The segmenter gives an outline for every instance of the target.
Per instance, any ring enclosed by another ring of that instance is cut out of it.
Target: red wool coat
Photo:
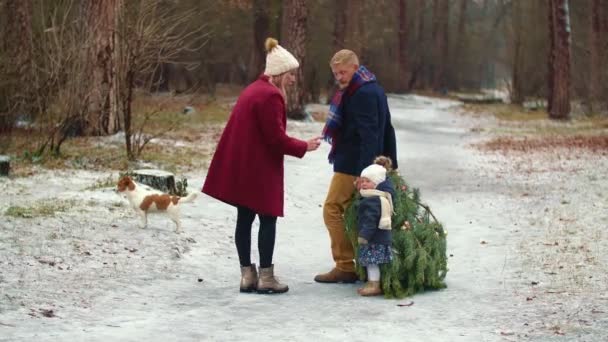
[[[307,149],[307,142],[286,136],[286,112],[284,99],[278,89],[270,83],[268,76],[262,76],[250,85],[241,93],[221,137],[209,168],[202,192],[228,204],[245,206],[260,214],[275,216],[283,216],[284,202],[284,155],[291,155],[302,159]]]

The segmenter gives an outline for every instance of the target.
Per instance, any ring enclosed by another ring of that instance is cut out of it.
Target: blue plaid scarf
[[[335,158],[335,149],[340,132],[343,120],[343,114],[341,103],[344,94],[351,95],[363,85],[367,83],[376,81],[376,76],[363,66],[360,66],[353,76],[348,86],[344,89],[339,90],[335,93],[330,102],[329,113],[322,133],[323,139],[332,145],[328,158],[330,163],[333,163]]]

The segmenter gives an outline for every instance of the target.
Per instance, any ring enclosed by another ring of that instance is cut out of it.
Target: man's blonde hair
[[[330,66],[342,64],[357,65],[359,65],[359,60],[356,54],[352,51],[347,49],[343,49],[334,54],[334,55],[330,61]]]

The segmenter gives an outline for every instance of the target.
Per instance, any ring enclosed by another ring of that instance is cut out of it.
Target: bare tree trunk
[[[425,17],[424,15],[426,3],[425,0],[418,0],[414,3],[416,3],[416,12],[415,10],[416,15],[415,17],[417,21],[417,24],[415,25],[416,29],[416,39],[418,44],[422,43],[423,39],[424,39],[425,21]]]
[[[152,74],[152,78],[150,90],[152,92],[166,92],[170,91],[169,82],[172,76],[172,65],[168,63],[159,63],[154,69]]]
[[[446,87],[446,67],[448,48],[448,29],[449,7],[449,0],[434,0],[433,27],[433,38],[435,55],[433,60],[433,87],[435,91],[444,91]]]
[[[411,77],[411,73],[409,69],[408,62],[407,45],[408,47],[408,33],[407,10],[407,4],[406,0],[399,0],[398,35],[398,54],[399,78],[398,90],[401,92],[409,91],[409,86]]]
[[[458,65],[456,73],[456,83],[461,86],[464,82],[464,71],[462,67],[465,65],[465,56],[464,51],[465,53],[467,47],[465,43],[467,41],[466,36],[466,31],[467,5],[470,0],[461,0],[460,4],[458,24],[458,30],[455,49],[454,54],[456,57],[456,62]]]
[[[6,24],[5,43],[5,49],[8,53],[8,57],[11,62],[8,66],[9,81],[14,82],[14,89],[8,104],[8,114],[0,116],[0,133],[9,132],[13,125],[16,114],[34,115],[33,111],[35,107],[32,102],[32,95],[35,91],[33,72],[32,17],[32,4],[31,0],[24,0],[20,1],[6,1],[6,16],[8,20]]]
[[[123,104],[122,106],[124,111],[123,115],[126,147],[127,155],[128,160],[135,160],[135,155],[133,147],[132,134],[133,136],[132,123],[132,109],[134,74],[134,70],[128,70],[125,77],[125,94],[122,94],[123,98],[122,100]]]
[[[548,107],[549,117],[553,119],[569,119],[570,115],[570,63],[570,26],[568,0],[549,0],[550,49],[549,55],[548,90]]]
[[[345,6],[341,8],[337,7],[336,11],[343,11],[345,16],[344,23],[344,34],[345,46],[343,47],[355,51],[361,61],[364,57],[363,47],[366,43],[363,36],[364,34],[363,27],[361,27],[362,17],[362,13],[364,4],[364,0],[347,0]]]
[[[248,78],[251,81],[255,80],[262,72],[265,62],[264,40],[269,36],[270,28],[270,19],[268,11],[270,4],[269,0],[253,0],[253,27],[254,49],[249,69]]]
[[[605,23],[602,22],[608,11],[608,1],[597,0],[593,0],[590,9],[590,40],[589,44],[590,58],[590,75],[588,97],[589,95],[589,104],[591,112],[597,112],[600,108],[600,103],[602,99],[603,87],[606,81],[605,72],[605,58],[606,54],[604,41],[607,39]]]
[[[359,18],[361,14],[362,0],[349,0],[346,10],[348,14],[350,20],[347,20],[346,31],[346,36],[348,48],[354,51],[361,57],[362,51],[362,45],[360,40],[359,31]]]
[[[348,18],[348,14],[346,10],[348,6],[349,0],[336,0],[334,3],[334,17],[333,37],[332,41],[334,50],[337,51],[345,48],[346,44],[346,40],[347,32],[346,33]]]
[[[604,66],[608,64],[608,0],[601,0],[600,5],[601,10],[600,13],[600,27],[602,45],[600,46],[602,55],[601,59]],[[604,104],[608,106],[608,71],[605,67],[601,72],[601,83],[603,87],[602,93],[604,94]]]
[[[521,3],[515,0],[512,4],[512,9],[513,17],[512,15],[513,31],[514,35],[513,40],[514,47],[513,48],[512,75],[511,103],[522,104],[524,99],[523,80],[523,57],[524,57],[522,49],[523,41],[523,22],[522,18],[523,12],[521,9]]]
[[[299,62],[300,66],[296,71],[296,81],[293,87],[288,90],[287,99],[287,116],[293,119],[302,119],[305,117],[304,104],[304,99],[307,98],[305,92],[306,90],[304,76],[304,69],[306,58],[306,46],[307,10],[306,0],[287,0],[283,2],[282,34],[283,40],[282,44],[292,53]]]
[[[108,113],[110,114],[107,122],[114,124],[109,124],[108,132],[112,134],[118,132],[123,129],[122,124],[122,115],[120,99],[120,79],[118,75],[118,65],[120,61],[119,52],[120,54],[118,31],[118,27],[120,24],[121,16],[125,8],[125,0],[114,0],[114,12],[113,25],[112,44],[114,48],[112,56],[112,76],[111,81],[112,85],[109,97],[110,103]]]
[[[90,88],[88,106],[85,112],[84,131],[85,135],[102,135],[116,133],[120,128],[120,124],[117,111],[117,107],[115,55],[115,36],[117,15],[119,0],[91,0],[86,6],[86,20],[85,25],[89,27],[91,43],[89,57],[91,72]]]
[[[332,44],[335,51],[343,49],[348,49],[354,51],[358,56],[360,60],[363,58],[363,47],[365,43],[361,12],[363,11],[364,0],[335,0],[333,18],[334,23]]]
[[[367,33],[365,29],[366,27],[367,12],[366,5],[370,5],[369,2],[362,0],[354,0],[351,4],[351,11],[348,13],[354,13],[355,17],[348,23],[352,23],[352,30],[348,31],[352,34],[351,42],[352,40],[355,51],[358,51],[358,56],[362,64],[367,64],[369,56],[368,50],[369,48]]]
[[[601,7],[602,5],[602,10],[600,20],[600,26],[602,34],[602,39],[603,43],[602,46],[603,58],[602,58],[604,65],[608,65],[608,0],[602,0]],[[604,105],[608,107],[608,85],[606,84],[608,81],[608,70],[604,67],[602,74],[603,77],[602,80],[604,99]]]
[[[346,48],[346,31],[348,20],[347,12],[345,9],[347,8],[349,1],[347,0],[337,0],[333,2],[334,9],[333,14],[334,23],[332,44],[334,53],[342,49]],[[335,91],[335,82],[333,74],[330,71],[330,76],[328,80],[326,91],[327,91],[327,104],[331,101],[332,96]]]
[[[428,81],[430,78],[428,69],[429,65],[425,61],[424,54],[426,53],[425,44],[425,16],[426,4],[425,0],[416,0],[414,3],[416,8],[412,11],[415,13],[414,18],[414,27],[416,31],[415,35],[416,47],[413,51],[415,53],[414,57],[410,52],[410,56],[415,61],[413,67],[411,68],[412,72],[412,76],[410,80],[409,89],[416,88],[428,88]]]
[[[430,65],[429,80],[428,84],[430,84],[432,88],[436,90],[436,75],[438,71],[440,55],[439,50],[440,49],[439,42],[439,33],[440,19],[439,15],[440,11],[439,9],[441,0],[433,0],[433,7],[432,28],[433,56]]]

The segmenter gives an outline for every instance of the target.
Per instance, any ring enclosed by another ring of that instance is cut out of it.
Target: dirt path
[[[535,241],[544,241],[547,220],[536,195],[545,196],[543,187],[530,190],[531,184],[517,177],[510,177],[504,159],[480,154],[468,145],[480,137],[471,131],[474,120],[455,114],[454,103],[411,96],[391,98],[391,109],[399,143],[400,169],[411,186],[420,188],[422,197],[448,230],[448,289],[399,300],[358,297],[355,285],[325,285],[312,282],[315,273],[331,268],[328,236],[322,222],[321,207],[332,171],[326,161],[327,145],[302,160],[288,158],[286,164],[286,218],[280,220],[275,256],[276,274],[291,287],[286,295],[270,296],[237,293],[239,270],[233,243],[234,209],[205,196],[184,209],[184,234],[176,237],[167,218],[151,218],[149,230],[136,229],[137,220],[108,189],[62,191],[66,174],[48,175],[0,183],[5,190],[20,189],[24,202],[38,196],[33,189],[42,182],[54,183],[54,191],[43,196],[96,201],[100,208],[64,213],[53,219],[15,219],[2,223],[0,255],[0,341],[31,340],[43,341],[72,340],[160,341],[170,339],[182,341],[241,341],[245,340],[316,341],[478,341],[563,340],[600,340],[606,330],[606,314],[592,314],[606,306],[606,298],[592,308],[594,301],[582,303],[591,330],[579,329],[570,321],[546,319],[555,302],[537,289],[548,289],[543,268],[530,267],[541,255]],[[290,124],[290,130],[299,138],[319,134],[321,124]],[[41,254],[62,258],[63,271],[39,262]],[[607,259],[597,251],[606,245],[600,242],[589,248],[596,266]],[[106,175],[75,173],[82,186]],[[188,179],[193,190],[200,188],[205,175],[193,174]],[[594,299],[606,295],[606,272],[593,280],[605,291]],[[606,197],[599,197],[602,223],[606,227]],[[53,309],[54,318],[43,317],[40,309]],[[522,238],[523,231],[535,231],[536,238]],[[44,242],[59,228],[59,235],[50,242]],[[595,181],[605,191],[605,179]],[[532,256],[520,257],[519,253],[529,250]],[[37,245],[22,239],[41,239]],[[413,301],[412,307],[396,306]],[[536,229],[528,227],[535,218]]]

